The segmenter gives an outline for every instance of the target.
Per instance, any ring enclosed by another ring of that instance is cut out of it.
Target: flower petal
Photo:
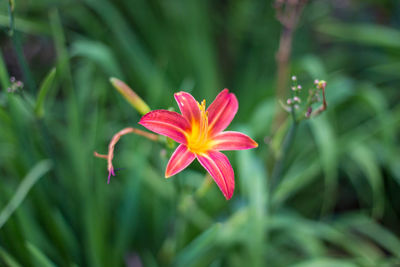
[[[229,89],[225,89],[220,92],[216,98],[212,103],[207,110],[208,114],[209,136],[212,136],[226,129],[233,119],[238,109],[238,102],[236,97],[233,93],[229,93]]]
[[[208,171],[215,181],[227,200],[228,200],[232,197],[234,189],[234,172],[230,163],[227,157],[220,152],[211,150],[206,153],[200,155],[200,154],[196,155],[198,160],[204,168]]]
[[[157,133],[168,137],[176,141],[176,142],[186,144],[187,142],[186,136],[186,132],[190,130],[190,125],[186,119],[180,114],[175,112],[164,110],[155,110],[148,113],[142,117],[139,123],[146,128],[152,131]]]
[[[187,119],[187,121],[191,123],[200,121],[200,111],[198,103],[191,94],[184,92],[179,92],[174,94],[174,96],[181,112],[183,116]]]
[[[174,152],[169,161],[166,168],[165,177],[167,178],[174,175],[178,173],[187,167],[195,158],[195,154],[188,150],[187,146],[186,145],[180,144]]]
[[[224,131],[226,132],[221,132],[216,135],[212,138],[212,144],[213,149],[218,150],[240,150],[249,149],[253,148],[258,147],[258,144],[252,139],[248,136],[242,133],[233,131]]]

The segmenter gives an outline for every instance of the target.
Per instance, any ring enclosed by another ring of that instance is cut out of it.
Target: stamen
[[[114,176],[115,176],[114,168],[111,166],[111,170],[110,168],[108,177],[107,181],[107,184],[111,183],[110,182],[111,175]]]
[[[198,153],[202,151],[207,145],[208,131],[208,111],[206,111],[206,101],[204,100],[200,103],[202,104],[198,103],[198,104],[200,111],[200,120],[198,124],[192,128],[192,133],[188,142],[188,147],[194,152]]]

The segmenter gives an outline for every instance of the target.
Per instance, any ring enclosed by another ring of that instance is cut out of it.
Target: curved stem
[[[111,182],[110,181],[111,175],[115,176],[114,168],[112,164],[112,162],[114,155],[114,150],[115,146],[119,140],[122,136],[130,133],[134,133],[141,136],[145,137],[150,140],[154,141],[158,141],[158,135],[157,135],[137,129],[132,127],[128,127],[121,130],[114,135],[109,144],[108,149],[108,153],[107,155],[96,153],[98,152],[94,151],[94,156],[101,158],[107,159],[108,164],[107,168],[109,173],[107,183]]]

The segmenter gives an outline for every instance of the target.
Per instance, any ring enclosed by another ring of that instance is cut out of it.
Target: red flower
[[[200,105],[191,94],[184,92],[179,92],[174,95],[182,114],[175,112],[164,110],[155,110],[148,113],[141,118],[139,124],[156,133],[167,136],[180,144],[171,157],[168,163],[165,174],[166,178],[174,175],[185,169],[196,157],[200,163],[210,174],[219,187],[227,200],[232,197],[234,189],[234,172],[228,159],[224,154],[218,151],[229,150],[240,150],[254,148],[258,146],[256,142],[246,135],[240,132],[228,131],[223,132],[233,119],[238,109],[238,102],[236,97],[233,93],[229,93],[228,89],[224,89],[219,94],[211,105],[206,110],[205,101],[204,99]]]

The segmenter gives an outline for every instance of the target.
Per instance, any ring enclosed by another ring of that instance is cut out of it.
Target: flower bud
[[[110,78],[111,83],[115,88],[139,113],[143,115],[151,111],[150,107],[127,85],[122,81],[116,78]]]
[[[322,80],[318,82],[317,88],[320,89],[325,89],[327,83],[325,82],[327,81]]]

